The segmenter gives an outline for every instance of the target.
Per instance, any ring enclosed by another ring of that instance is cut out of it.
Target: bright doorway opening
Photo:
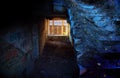
[[[53,19],[49,19],[48,22],[48,36],[69,36],[70,30],[70,25],[68,24],[66,19],[59,18],[55,18]]]

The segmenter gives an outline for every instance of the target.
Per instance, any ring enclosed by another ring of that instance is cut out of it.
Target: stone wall
[[[14,77],[19,78],[20,76],[20,78],[26,75],[26,76],[32,71],[34,64],[35,59],[38,58],[39,53],[38,42],[38,31],[37,26],[32,26],[32,23],[31,25],[19,23],[15,24],[13,24],[7,27],[7,26],[2,29],[1,28],[0,39],[0,72],[2,76]]]
[[[38,26],[40,26],[39,37],[40,41],[39,39],[39,43],[40,55],[42,54],[43,50],[47,37],[47,27],[48,29],[47,25],[48,21],[47,23],[47,19],[42,18],[40,22],[39,21]]]

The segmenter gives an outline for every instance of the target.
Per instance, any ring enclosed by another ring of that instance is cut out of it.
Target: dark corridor
[[[80,66],[86,69],[84,74],[80,78],[120,78],[120,73],[119,75],[120,69],[120,0],[33,0],[29,1],[21,0],[9,0],[11,1],[1,0],[1,8],[0,39],[0,78],[57,78],[77,78],[81,72],[82,68]],[[68,38],[64,39],[59,38],[57,39],[51,39],[46,36],[52,36],[57,32],[56,36],[69,36],[70,38],[70,43]],[[59,22],[55,23],[51,22],[56,20],[56,18],[66,19],[67,21],[61,23]],[[64,24],[66,22],[69,24],[69,28]],[[70,33],[66,33],[67,29],[70,29]],[[62,28],[58,25],[62,24]],[[48,33],[47,30],[51,30]],[[51,27],[46,27],[49,25]],[[78,69],[78,65],[79,67],[80,69]],[[72,43],[73,45],[69,44]],[[55,18],[55,20],[52,19]]]
[[[73,47],[69,41],[69,39],[66,39],[66,42],[65,40],[59,41],[61,40],[55,40],[51,39],[53,40],[49,39],[51,40],[47,40],[45,46],[43,50],[43,52],[39,59],[37,60],[35,68],[33,73],[31,77],[32,78],[79,78],[79,70],[77,66],[76,58],[75,53]]]

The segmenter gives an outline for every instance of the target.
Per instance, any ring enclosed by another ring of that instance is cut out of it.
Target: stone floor
[[[71,44],[70,43],[70,42],[53,41],[52,41],[47,41],[44,48],[43,53],[40,57],[38,61],[37,60],[36,65],[34,71],[31,76],[31,78],[79,78],[79,70],[77,64],[75,55],[74,50]]]

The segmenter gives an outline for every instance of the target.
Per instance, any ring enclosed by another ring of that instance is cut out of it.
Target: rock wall
[[[65,0],[65,3],[68,11],[69,19],[70,20],[68,20],[71,26],[71,37],[72,35],[75,51],[76,49],[77,59],[78,63],[86,67],[90,66],[91,61],[98,55],[99,57],[99,54],[107,52],[120,52],[120,35],[116,35],[117,32],[119,32],[116,27],[117,25],[115,24],[116,18],[119,22],[120,20],[118,13],[119,13],[118,10],[116,12],[116,6],[118,9],[118,6],[113,5],[109,5],[110,3],[106,1],[102,0],[101,0],[102,2],[100,3],[100,0],[96,1],[92,0],[94,2],[88,2],[91,0],[84,0],[86,1],[80,0]],[[109,44],[109,43],[113,43],[114,44]],[[117,40],[117,44],[115,44],[116,42]],[[115,48],[114,49],[114,50],[111,49]],[[97,4],[98,2],[99,4]],[[106,45],[107,44],[109,45]]]

